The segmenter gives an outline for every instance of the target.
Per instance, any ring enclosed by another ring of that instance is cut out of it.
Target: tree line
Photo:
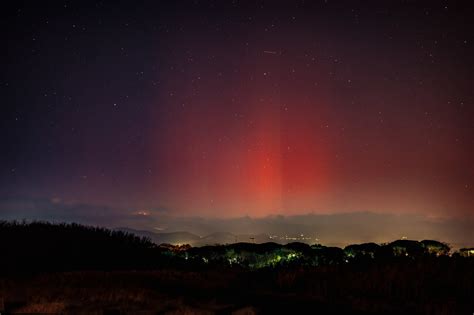
[[[311,267],[344,264],[359,264],[388,261],[434,259],[461,259],[471,256],[472,249],[463,249],[453,253],[449,245],[435,240],[414,241],[410,240],[398,240],[384,244],[367,243],[350,245],[344,248],[329,247],[318,244],[311,245],[296,242],[283,245],[271,242],[262,244],[242,243],[196,247],[186,245],[154,244],[150,239],[137,236],[131,233],[71,223],[56,224],[45,222],[14,222],[0,221],[0,272],[25,271],[109,270],[152,270],[166,267],[187,268],[213,266],[222,266],[254,269],[299,266],[307,266]]]

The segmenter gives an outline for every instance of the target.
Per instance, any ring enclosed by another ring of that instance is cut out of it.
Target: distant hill
[[[237,236],[239,242],[252,242],[259,243],[269,241],[280,243],[286,243],[296,241],[310,244],[319,243],[327,245],[344,247],[349,244],[371,242],[383,243],[404,237],[417,240],[430,239],[441,239],[451,244],[456,248],[469,247],[474,247],[474,229],[472,229],[474,222],[473,218],[446,218],[442,219],[410,214],[388,214],[368,212],[352,212],[350,213],[324,214],[312,213],[286,216],[278,215],[256,218],[249,217],[231,218],[193,217],[156,216],[157,226],[166,227],[166,230],[159,231],[148,228],[141,228],[156,232],[187,231],[203,238],[216,232],[227,232]],[[218,241],[224,243],[232,238],[224,235],[223,239]],[[267,240],[267,236],[272,236],[271,240]],[[216,242],[215,238],[209,241]],[[254,240],[248,239],[254,236]]]
[[[231,233],[225,232],[216,232],[202,238],[199,243],[203,245],[224,244],[234,243],[238,241],[235,235]]]
[[[164,233],[159,233],[147,230],[140,230],[124,227],[115,229],[123,232],[130,233],[138,236],[147,238],[157,245],[165,243],[175,245],[184,244],[188,244],[192,246],[200,246],[220,244],[229,244],[239,242],[262,243],[272,241],[267,234],[259,234],[255,235],[247,234],[235,234],[227,232],[215,232],[202,237],[185,231],[170,232]],[[279,240],[275,241],[279,243]]]
[[[200,243],[201,237],[197,235],[187,232],[183,231],[164,233],[158,233],[150,231],[144,230],[138,230],[124,227],[115,229],[117,230],[129,233],[142,237],[148,238],[154,243],[158,245],[163,243],[174,244],[172,245],[183,244],[187,244],[194,245]]]

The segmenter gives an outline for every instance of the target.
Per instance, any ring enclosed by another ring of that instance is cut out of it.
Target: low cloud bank
[[[272,237],[285,238],[303,237],[307,238],[307,242],[341,246],[351,243],[373,242],[382,243],[405,237],[409,239],[434,239],[450,243],[454,247],[474,246],[474,223],[472,219],[435,219],[420,215],[406,214],[387,214],[368,212],[362,212],[327,214],[314,214],[283,216],[271,216],[260,218],[243,217],[235,218],[178,217],[168,214],[166,209],[158,208],[141,211],[78,203],[69,203],[56,199],[9,198],[0,200],[0,220],[39,220],[55,222],[75,222],[83,224],[104,226],[112,228],[123,227],[160,233],[170,233],[180,231],[184,231],[200,236],[205,236],[215,233],[223,232],[238,235],[258,235],[265,234]]]

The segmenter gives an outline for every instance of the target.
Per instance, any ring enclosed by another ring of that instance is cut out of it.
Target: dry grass
[[[305,307],[318,307],[323,313],[334,308],[339,312],[346,313],[356,310],[363,314],[399,313],[437,314],[441,315],[462,313],[474,308],[474,270],[468,261],[447,261],[436,263],[393,263],[353,269],[348,266],[330,266],[314,268],[273,269],[254,271],[231,269],[190,271],[176,270],[109,272],[73,272],[51,273],[33,276],[6,277],[0,281],[0,307],[11,313],[111,314],[250,314],[284,312],[298,313],[304,311]]]
[[[18,313],[22,314],[27,313],[31,314],[32,313],[50,313],[48,314],[55,313],[62,313],[66,310],[66,306],[64,302],[51,302],[49,303],[32,303],[22,307],[20,307],[14,311],[12,312],[14,313]]]

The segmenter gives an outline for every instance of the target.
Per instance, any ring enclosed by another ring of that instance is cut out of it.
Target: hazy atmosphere
[[[426,0],[165,0],[141,1],[122,0],[0,1],[0,33],[3,43],[0,77],[0,314],[163,314],[167,315],[212,314],[252,315],[305,314],[408,314],[431,315],[474,314],[474,61],[474,1]]]
[[[304,236],[324,243],[345,244],[352,242],[392,240],[396,238],[437,238],[455,244],[466,244],[473,239],[474,179],[472,62],[474,37],[467,25],[473,10],[468,2],[425,1],[394,2],[367,1],[363,6],[337,1],[294,2],[184,1],[150,2],[138,7],[129,2],[65,2],[33,6],[19,1],[1,6],[2,36],[7,43],[0,78],[1,95],[0,218],[75,222],[164,233],[183,231],[202,237],[217,232],[233,233],[235,240],[248,240],[248,235]]]

